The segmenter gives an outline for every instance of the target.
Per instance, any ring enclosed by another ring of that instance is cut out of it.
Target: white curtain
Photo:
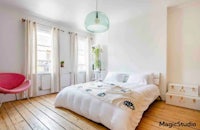
[[[36,23],[29,20],[26,20],[25,23],[25,75],[27,79],[31,80],[31,86],[28,91],[28,96],[31,97],[36,96],[38,91],[37,86],[37,39],[37,27]]]
[[[51,76],[51,93],[57,92],[61,90],[60,81],[60,61],[59,56],[60,58],[59,51],[59,29],[55,28],[53,28],[52,31],[52,66],[50,67],[52,67],[51,71],[52,69]]]
[[[86,82],[91,81],[92,77],[92,61],[91,63],[92,59],[92,49],[91,48],[94,43],[94,39],[93,36],[88,36],[87,40],[88,39],[87,53],[88,51],[87,58],[87,62],[85,63],[87,63],[86,78]]]
[[[69,33],[70,37],[70,53],[71,69],[71,84],[76,84],[78,81],[78,63],[77,65],[78,61],[78,40],[77,33],[71,32]]]

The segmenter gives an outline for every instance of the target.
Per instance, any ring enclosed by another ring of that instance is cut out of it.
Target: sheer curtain
[[[86,75],[86,82],[90,81],[92,78],[92,62],[91,64],[92,56],[92,49],[91,48],[94,43],[94,39],[93,36],[88,36],[88,38],[87,36],[88,40],[87,53],[88,51],[87,56],[87,60],[86,64],[87,62]]]
[[[37,83],[37,39],[37,26],[35,22],[28,20],[26,20],[25,23],[25,75],[27,79],[31,80],[31,86],[28,91],[28,96],[31,97],[36,96],[38,92]]]
[[[52,31],[52,66],[50,67],[52,67],[51,71],[52,69],[51,76],[51,93],[57,92],[61,90],[60,81],[60,61],[59,56],[60,58],[59,51],[59,29],[55,28],[53,28]]]
[[[71,69],[71,84],[76,84],[78,81],[78,63],[77,65],[78,61],[78,40],[77,33],[71,32],[69,33],[70,37],[70,53]]]

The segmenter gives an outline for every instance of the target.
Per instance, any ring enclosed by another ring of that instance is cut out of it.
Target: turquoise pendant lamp
[[[86,30],[90,31],[88,32],[97,33],[101,33],[107,31],[109,28],[109,20],[108,18],[103,12],[97,11],[97,0],[96,3],[96,11],[94,11],[90,13],[86,16],[85,22],[85,26]]]

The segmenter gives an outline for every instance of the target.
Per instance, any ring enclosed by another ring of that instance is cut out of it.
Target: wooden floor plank
[[[165,130],[169,130],[169,128],[169,127],[164,126],[160,126],[160,123],[158,122],[162,122],[162,121],[154,116],[146,116],[146,117],[142,119],[142,123],[148,124],[160,129]],[[171,129],[170,127],[170,130],[176,130],[180,128],[176,128],[172,127]],[[166,122],[168,122],[167,120]]]
[[[172,122],[176,122],[178,121],[187,123],[190,122],[200,122],[200,121],[196,119],[199,117],[195,117],[193,118],[189,116],[191,115],[184,115],[177,113],[176,114],[171,112],[165,113],[164,112],[164,111],[159,112],[158,109],[156,113],[153,111],[149,111],[149,114],[146,114],[147,118],[149,116],[153,116],[157,118],[158,119],[165,121]],[[197,127],[200,128],[200,123],[197,123]],[[171,118],[172,117],[174,118]]]
[[[160,102],[158,101],[156,102],[150,106],[148,110],[144,113],[142,121],[141,121],[142,123],[143,119],[150,118],[152,119],[150,120],[156,120],[156,122],[162,122],[162,121],[170,123],[174,123],[178,122],[187,123],[191,122],[196,123],[196,126],[194,128],[193,126],[189,127],[180,127],[182,126],[175,127],[173,128],[184,130],[195,130],[200,129],[200,123],[198,114],[200,113],[200,111],[188,109],[175,106],[173,106],[163,103],[165,102]],[[190,114],[193,112],[196,112],[199,113],[191,116]],[[169,105],[171,109],[168,109],[168,107]],[[181,112],[180,112],[176,110],[181,110]],[[183,114],[182,111],[185,111]],[[170,129],[172,129],[171,127]],[[183,109],[185,110],[182,110]]]
[[[53,111],[44,106],[32,99],[30,99],[30,101],[36,108],[44,113],[47,113],[48,116],[58,124],[64,128],[68,130],[68,129],[71,130],[81,130],[80,128],[74,125],[70,122],[64,118]]]
[[[4,108],[5,106],[6,111],[8,114],[14,125],[17,130],[31,130],[31,128],[26,122],[23,117],[19,114],[10,102],[6,103],[4,103]]]
[[[1,117],[4,121],[6,125],[6,128],[5,130],[9,129],[7,130],[15,130],[15,129],[14,125],[6,111],[4,107],[4,103],[1,107],[0,111],[0,115]],[[5,129],[1,129],[3,130]],[[1,128],[1,127],[0,126],[0,128]]]
[[[144,118],[142,121],[142,123],[141,121],[136,129],[137,130],[144,130],[148,128],[148,130],[169,130],[169,128],[167,127],[160,127],[158,122],[155,121],[148,118]],[[170,130],[178,130],[175,128],[170,128]]]
[[[65,109],[59,108],[55,108],[55,107],[50,104],[52,103],[50,103],[43,98],[39,97],[41,98],[34,98],[34,100],[40,103],[50,109],[55,112],[59,115],[64,117],[64,118],[70,122],[74,123],[74,121],[76,121],[75,124],[76,125],[81,128],[87,129],[88,130],[92,130],[96,129],[101,130],[106,130],[108,129],[104,127],[97,124],[93,122],[91,123],[86,123],[91,121],[75,113]]]
[[[51,104],[54,105],[55,99],[56,96],[49,95],[46,95],[41,97],[42,98]]]
[[[170,109],[164,109],[152,108],[148,110],[144,116],[148,116],[146,117],[152,116],[156,117],[158,119],[163,120],[161,121],[175,122],[179,121],[182,122],[186,123],[191,122],[200,122],[200,117],[197,115],[191,115],[187,113],[180,113],[176,111],[174,111]],[[200,123],[197,123],[196,126],[198,128],[200,128]],[[190,129],[192,128],[187,128]],[[189,111],[191,111],[190,109]],[[172,117],[174,118],[171,118]]]
[[[46,124],[47,127],[52,130],[57,130],[55,129],[60,130],[64,130],[64,128],[55,122],[44,113],[39,110],[36,108],[35,107],[35,106],[30,103],[28,102],[30,101],[24,100],[19,101],[23,104],[24,104],[24,105],[28,110],[32,112],[32,114],[44,124]]]
[[[13,105],[17,110],[24,118],[29,125],[30,125],[32,129],[37,130],[48,130],[48,128],[43,124],[29,111],[22,105],[24,104],[22,104],[18,101],[14,101],[16,102],[11,102]]]
[[[9,129],[6,123],[6,122],[3,117],[3,110],[0,110],[0,130],[8,130]],[[3,107],[0,109],[5,109]]]
[[[150,107],[154,108],[155,110],[155,108],[174,112],[181,114],[185,114],[186,113],[192,116],[189,117],[195,116],[193,117],[197,117],[196,116],[200,117],[200,112],[197,110],[190,109],[188,108],[184,108],[183,110],[183,107],[180,107],[172,105],[166,104],[162,102],[156,102],[156,104],[152,104]],[[154,107],[155,106],[157,107]]]
[[[31,98],[30,101],[26,100],[23,100],[5,103],[3,105],[0,109],[0,130],[19,130],[37,129],[46,130],[44,129],[56,130],[60,130],[64,129],[69,130],[109,130],[102,125],[89,120],[69,110],[62,108],[55,108],[54,105],[56,94],[52,94],[33,98]],[[200,130],[200,111],[183,108],[170,105],[166,104],[162,101],[155,101],[148,109],[148,110],[144,112],[143,116],[136,130]],[[182,127],[178,126],[170,128],[167,126],[162,126],[158,123],[164,121],[167,123],[175,123],[179,121],[182,122],[191,122],[196,123],[196,127]]]

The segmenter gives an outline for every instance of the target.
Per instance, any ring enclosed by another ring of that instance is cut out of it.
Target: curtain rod
[[[76,35],[78,34],[74,32],[68,32],[68,34],[70,34],[74,33]]]
[[[49,27],[53,27],[51,26],[39,23],[37,23],[37,24]],[[24,22],[27,20],[23,18],[21,19],[23,23]],[[65,32],[65,31],[58,28],[58,30],[62,31],[60,32]],[[34,23],[36,23],[35,21]]]

